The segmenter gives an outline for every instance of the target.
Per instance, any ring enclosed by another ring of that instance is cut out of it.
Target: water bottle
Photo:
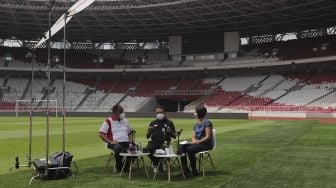
[[[173,152],[173,148],[171,144],[169,147],[169,155],[173,155],[174,153]]]

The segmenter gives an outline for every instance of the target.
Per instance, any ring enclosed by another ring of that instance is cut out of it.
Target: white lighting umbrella
[[[68,11],[61,16],[51,28],[50,30],[51,32],[51,36],[55,35],[55,34],[65,26],[65,24],[69,22],[74,15],[80,12],[92,4],[95,0],[78,0],[75,4],[70,7]],[[42,44],[49,39],[49,30],[45,32],[42,38],[34,47],[35,48],[39,47]]]

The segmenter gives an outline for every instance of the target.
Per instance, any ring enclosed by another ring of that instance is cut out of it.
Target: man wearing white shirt
[[[116,168],[117,172],[120,172],[122,168],[123,163],[122,162],[122,156],[120,156],[120,153],[128,148],[130,143],[130,135],[131,129],[127,119],[125,119],[125,115],[123,107],[118,104],[112,107],[112,113],[111,117],[105,119],[99,131],[99,136],[103,141],[107,143],[107,147],[113,150],[115,154]]]

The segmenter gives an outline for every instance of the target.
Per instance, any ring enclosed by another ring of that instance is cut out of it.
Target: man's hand
[[[108,148],[112,149],[113,148],[112,145],[118,144],[118,142],[114,140],[108,143]]]
[[[150,133],[156,128],[153,126],[149,126],[147,131],[149,132],[147,133]]]
[[[114,140],[109,143],[111,144],[118,144],[118,141]]]
[[[146,138],[148,139],[151,135],[151,134],[155,128],[154,126],[149,126],[147,130]]]

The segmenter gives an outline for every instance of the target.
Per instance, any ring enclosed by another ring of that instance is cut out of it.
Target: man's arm
[[[99,131],[99,132],[98,136],[105,142],[109,144],[109,143],[113,144],[117,144],[119,142],[111,140],[107,137],[107,133],[109,128],[109,123],[108,125],[107,120],[105,120],[102,125]]]
[[[99,132],[99,136],[104,142],[114,144],[118,144],[118,142],[117,141],[108,139],[107,135],[105,133],[101,132]]]
[[[150,138],[153,130],[154,130],[154,126],[152,124],[152,122],[151,122],[148,127],[146,137],[148,140]]]

